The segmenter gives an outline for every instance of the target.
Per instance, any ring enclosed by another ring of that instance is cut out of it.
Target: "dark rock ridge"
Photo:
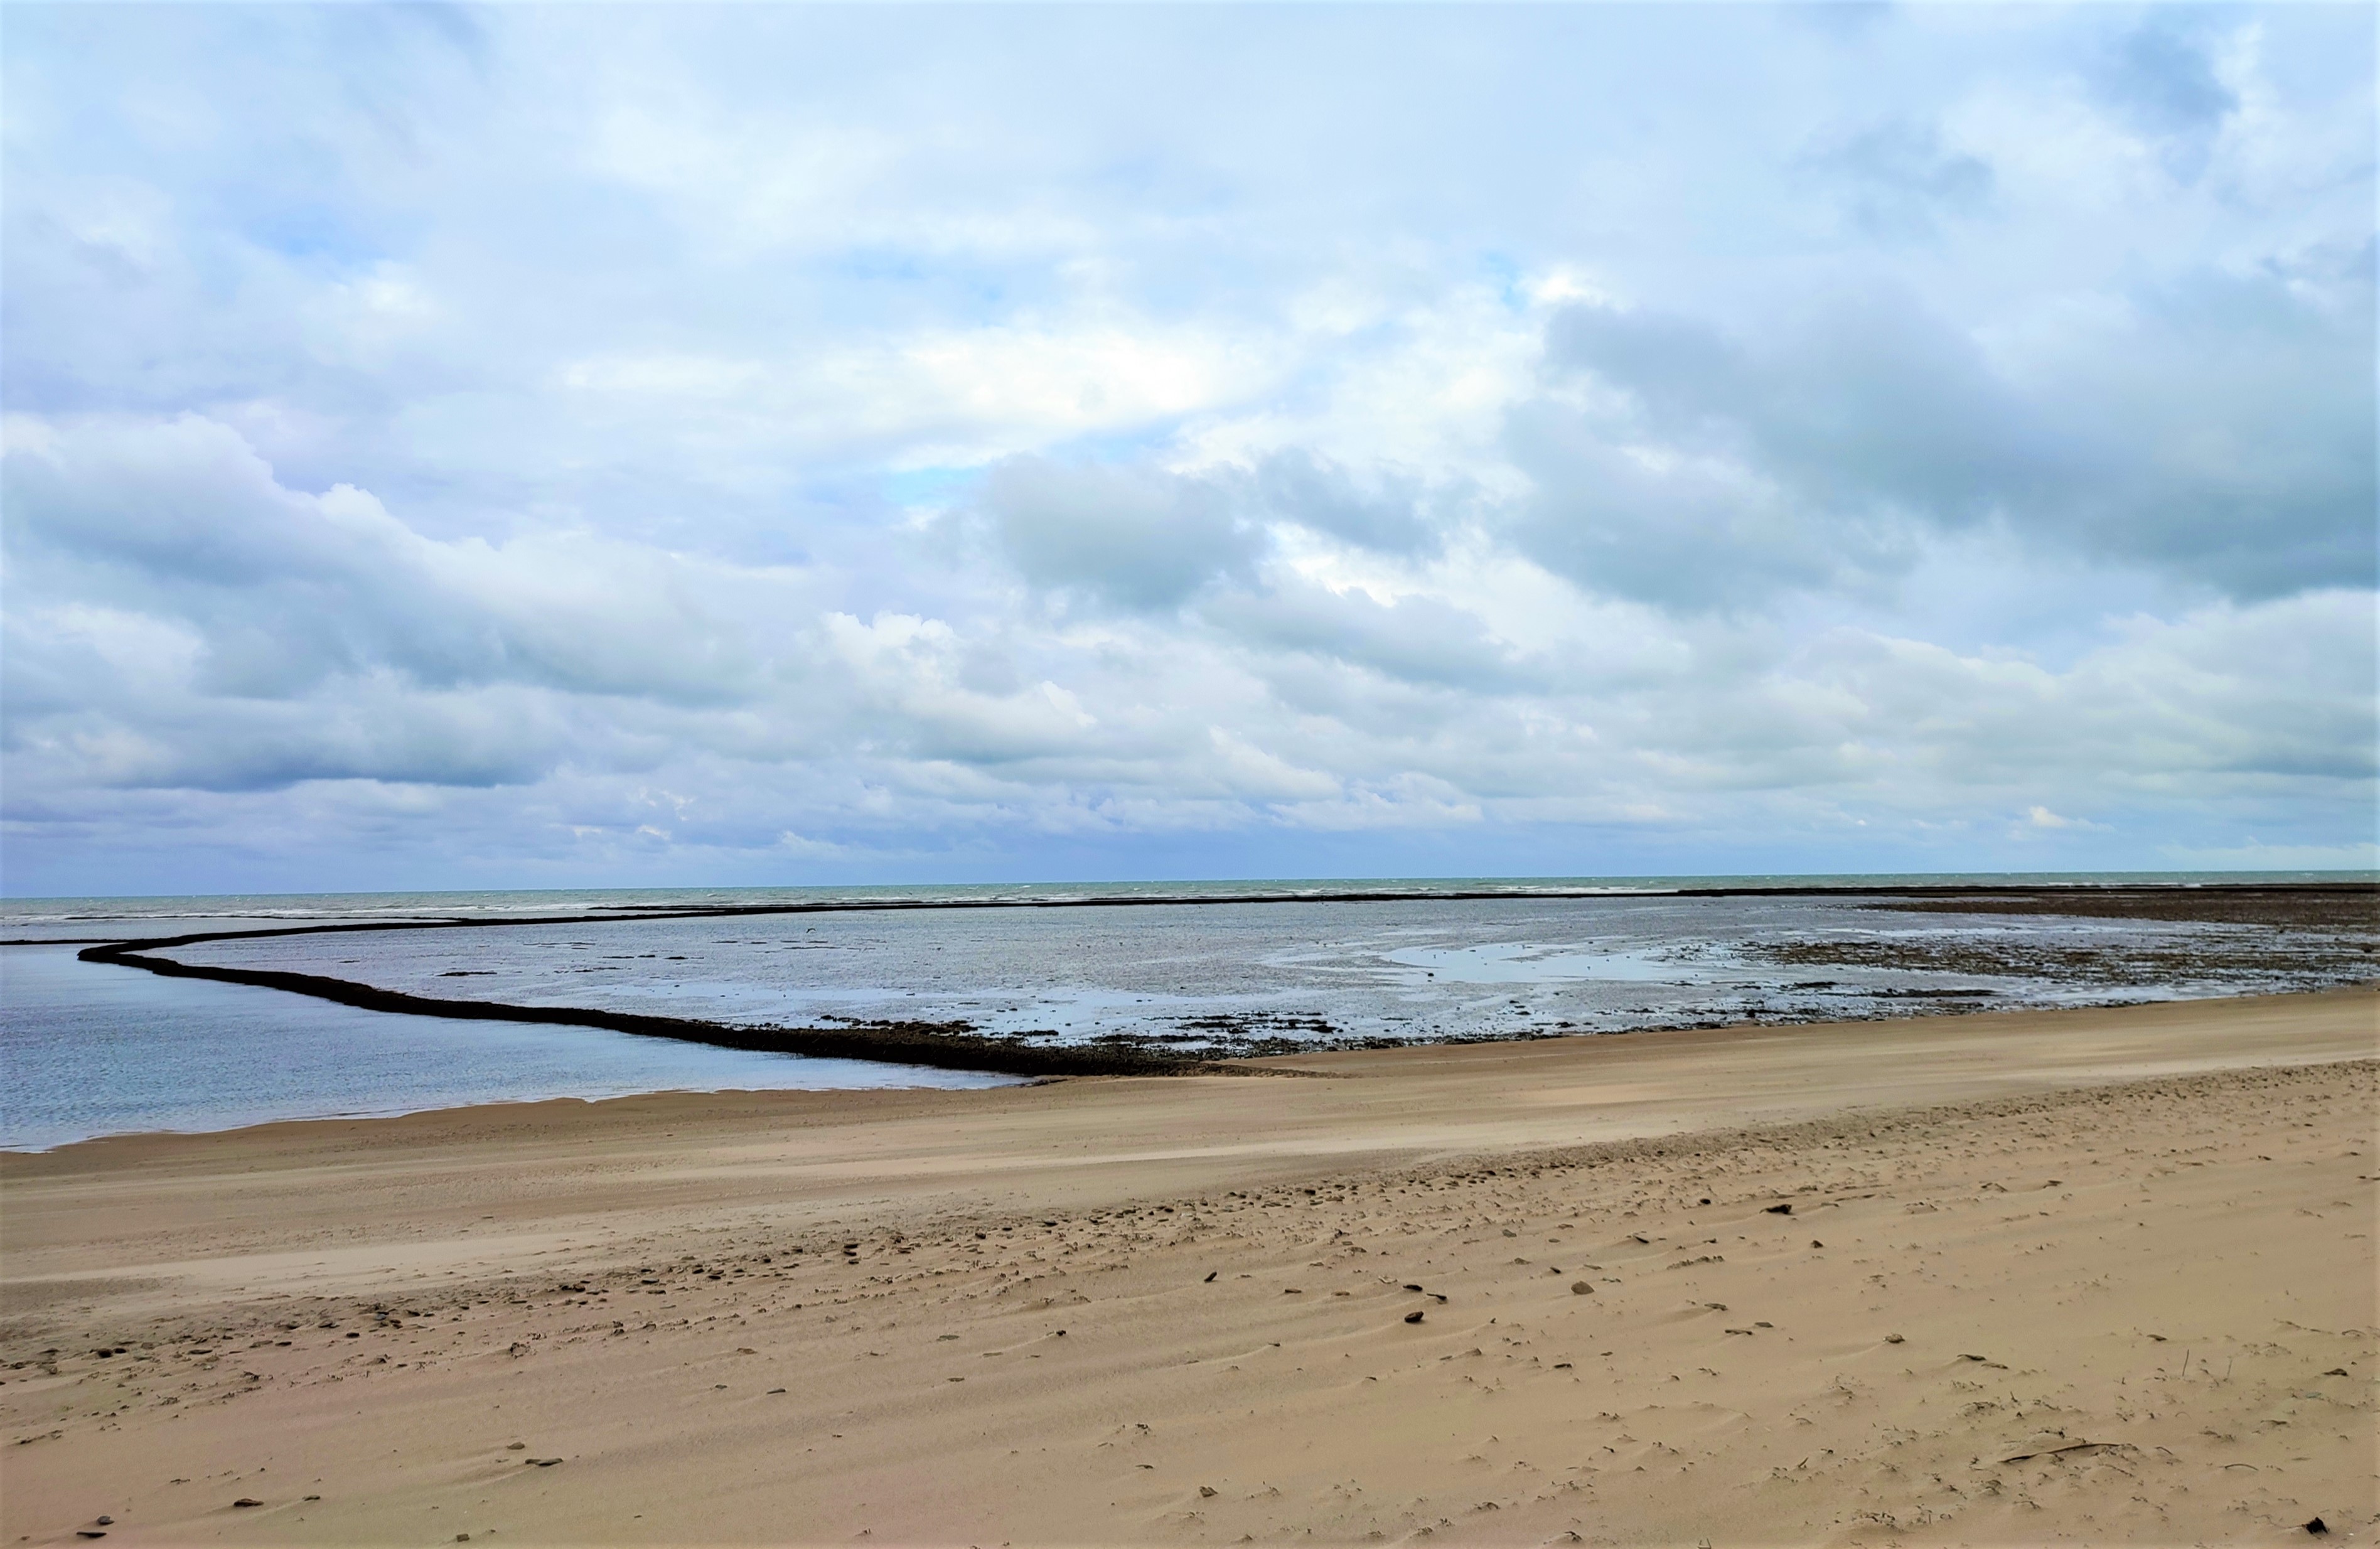
[[[964,1023],[885,1022],[834,1028],[737,1025],[589,1008],[515,1005],[493,1001],[425,997],[318,974],[190,963],[147,954],[166,942],[141,942],[87,948],[79,959],[139,968],[168,977],[201,979],[281,990],[368,1010],[454,1019],[584,1026],[724,1047],[820,1058],[838,1058],[1025,1076],[1157,1075],[1216,1071],[1209,1061],[1128,1044],[1106,1043],[1041,1047],[976,1034]],[[182,938],[170,944],[184,945],[211,938]]]

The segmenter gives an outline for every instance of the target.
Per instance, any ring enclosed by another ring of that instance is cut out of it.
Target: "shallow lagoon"
[[[850,1060],[808,1059],[636,1036],[593,1028],[448,1020],[369,1011],[244,986],[163,978],[133,968],[76,962],[71,946],[0,950],[0,1148],[42,1149],[97,1135],[155,1131],[213,1131],[279,1119],[392,1114],[482,1103],[613,1096],[652,1091],[992,1085],[1006,1078]]]
[[[588,1027],[416,1017],[74,960],[74,943],[355,921],[401,928],[191,943],[169,953],[192,963],[306,972],[429,997],[793,1027],[929,1022],[1036,1043],[1124,1038],[1189,1054],[1905,1015],[1925,1011],[2091,1004],[2310,988],[2370,977],[2379,938],[2366,903],[2312,931],[2216,921],[1901,910],[1856,894],[1686,897],[1652,889],[1676,878],[1579,884],[1354,884],[1379,897],[1316,897],[1348,884],[1198,884],[1096,889],[1130,902],[1085,903],[1086,889],[1052,887],[364,895],[242,899],[20,901],[1,907],[11,946],[0,950],[0,1146],[36,1147],[128,1130],[212,1130],[277,1119],[392,1113],[465,1104],[670,1090],[990,1085],[1003,1077],[728,1049]],[[855,904],[861,910],[663,918],[654,911]]]

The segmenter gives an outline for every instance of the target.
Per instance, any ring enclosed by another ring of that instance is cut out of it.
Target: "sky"
[[[10,4],[1,23],[0,888],[10,895],[1111,878],[2370,867],[2375,865],[2374,12],[2367,6],[164,6]]]

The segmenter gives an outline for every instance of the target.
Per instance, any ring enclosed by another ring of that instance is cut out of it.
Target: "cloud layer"
[[[6,57],[5,647],[0,708],[7,891],[1094,876],[2373,865],[2375,415],[2370,17],[2350,10],[1887,12],[1841,27],[1791,10],[1302,13],[948,12],[929,47],[888,13],[342,9],[159,12],[138,32],[70,7],[22,10]]]

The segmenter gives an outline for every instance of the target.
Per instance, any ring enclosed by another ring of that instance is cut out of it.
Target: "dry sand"
[[[2191,1005],[1418,1049],[1270,1060],[1266,1076],[1079,1081],[985,1093],[675,1095],[110,1141],[0,1160],[0,1531],[8,1543],[128,1542],[610,1543],[1623,1542],[2302,1542],[2316,1514],[2338,1541],[2374,1536],[2378,998],[2361,991]]]

